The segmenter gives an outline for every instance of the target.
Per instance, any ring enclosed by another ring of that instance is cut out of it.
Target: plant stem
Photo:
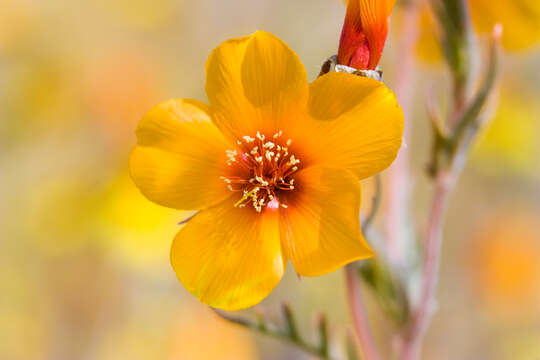
[[[371,331],[366,309],[363,300],[360,281],[357,270],[353,263],[347,265],[344,269],[348,303],[356,335],[358,340],[359,350],[364,356],[365,360],[376,360],[379,358],[377,350]],[[380,175],[378,174],[374,177],[375,185],[375,193],[372,200],[372,207],[370,212],[362,224],[362,231],[366,234],[376,216],[380,207],[380,202],[382,195],[382,185]]]
[[[411,324],[403,340],[401,358],[403,360],[413,360],[418,358],[420,353],[423,338],[431,321],[436,305],[435,297],[439,273],[442,243],[442,232],[449,195],[454,187],[456,174],[441,172],[436,178],[434,198],[432,202],[430,216],[427,229],[423,269],[422,274],[422,291],[419,305],[412,319]]]
[[[403,147],[387,173],[385,204],[384,230],[385,236],[386,254],[391,264],[399,267],[403,262],[404,249],[407,245],[406,240],[406,220],[408,215],[409,201],[408,197],[410,185],[409,162],[409,150]],[[405,125],[403,137],[405,145],[409,140],[411,123],[409,123],[413,93],[410,88],[410,84],[414,82],[415,73],[414,66],[415,47],[417,43],[418,33],[418,9],[417,0],[406,5],[406,11],[402,33],[402,40],[398,51],[400,58],[394,89],[396,96],[405,116]]]
[[[500,28],[495,27],[489,54],[488,69],[483,85],[473,99],[469,101],[469,107],[463,113],[454,129],[454,134],[450,140],[451,150],[449,165],[442,170],[437,171],[435,179],[435,190],[427,229],[422,274],[422,286],[420,302],[408,328],[402,339],[401,360],[415,360],[419,358],[423,339],[429,325],[435,309],[435,301],[441,256],[443,225],[449,198],[463,170],[470,149],[482,124],[481,112],[494,88],[497,72],[497,47],[500,40]],[[459,106],[457,101],[455,106]]]
[[[360,282],[357,276],[357,272],[354,264],[349,264],[344,268],[347,291],[347,298],[356,335],[360,346],[360,351],[362,352],[364,360],[377,360],[379,357],[371,332],[369,322],[363,301]]]
[[[256,323],[242,317],[236,316],[217,309],[212,308],[213,311],[219,316],[227,321],[244,327],[268,336],[294,345],[306,352],[321,359],[328,360],[332,359],[329,356],[328,351],[317,346],[309,343],[297,334],[295,336],[291,336],[290,329],[283,331],[266,326],[261,326],[261,324]]]

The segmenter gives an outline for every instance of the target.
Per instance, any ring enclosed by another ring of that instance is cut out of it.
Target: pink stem
[[[410,327],[402,340],[401,360],[414,360],[418,359],[420,355],[423,338],[431,321],[435,308],[435,298],[439,273],[441,255],[442,239],[442,232],[447,205],[449,196],[454,186],[456,174],[451,172],[444,172],[439,174],[436,180],[434,197],[432,203],[426,238],[424,260],[422,275],[422,289],[420,301],[416,311],[413,316]]]
[[[390,263],[400,266],[406,245],[406,224],[408,213],[408,196],[410,187],[409,164],[409,151],[404,146],[400,151],[396,160],[387,172],[387,180],[385,184],[385,221],[384,226],[387,256]],[[400,57],[394,88],[398,101],[403,110],[405,117],[405,126],[403,138],[405,146],[410,138],[410,128],[412,96],[411,85],[415,77],[414,64],[415,48],[418,36],[418,7],[415,3],[407,6],[402,33],[403,39],[398,50]]]
[[[352,317],[354,327],[363,357],[366,360],[378,360],[379,357],[371,331],[364,303],[362,298],[362,294],[360,286],[360,282],[357,276],[356,270],[353,264],[350,264],[345,267],[345,272],[348,302]]]

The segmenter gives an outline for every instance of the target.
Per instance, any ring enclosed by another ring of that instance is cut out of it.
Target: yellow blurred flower
[[[525,49],[533,45],[537,44],[540,39],[540,1],[536,0],[470,0],[471,14],[475,29],[480,33],[491,33],[495,24],[499,23],[503,25],[504,32],[502,38],[502,44],[505,49],[514,51]]]
[[[57,256],[76,253],[89,246],[93,247],[100,244],[99,239],[99,230],[95,225],[95,219],[101,204],[104,192],[102,185],[87,178],[83,175],[69,177],[62,173],[62,176],[42,180],[39,185],[28,191],[28,207],[27,212],[30,225],[24,229],[25,235],[34,241],[37,249],[43,254],[49,256]]]
[[[224,42],[212,53],[206,65],[206,90],[211,106],[192,100],[172,100],[158,105],[142,119],[137,130],[138,145],[133,151],[130,164],[132,178],[145,196],[156,203],[173,208],[200,211],[176,236],[171,253],[171,261],[178,277],[186,288],[203,302],[215,307],[231,310],[252,306],[266,297],[279,282],[289,258],[300,275],[309,276],[325,274],[355,260],[370,257],[373,253],[363,238],[359,224],[360,190],[359,179],[367,178],[389,166],[400,148],[403,128],[403,115],[392,92],[378,81],[343,73],[328,73],[309,85],[304,67],[294,52],[272,34],[258,32],[253,35]]]
[[[73,69],[75,65],[70,58],[63,58],[57,53],[43,54],[17,58],[13,63],[8,64],[9,74],[6,78],[7,82],[4,87],[5,95],[0,98],[0,118],[0,139],[4,142],[16,141],[21,138],[30,137],[41,137],[45,133],[75,125],[79,121],[81,106],[79,99],[78,87],[73,75]],[[1,139],[4,132],[7,139]]]
[[[442,60],[442,51],[439,36],[439,31],[438,24],[428,4],[424,3],[419,12],[419,20],[418,40],[416,48],[416,53],[420,60],[428,64],[439,64]]]
[[[485,222],[475,233],[472,239],[474,251],[471,255],[472,277],[475,282],[475,288],[479,290],[484,300],[496,309],[507,310],[517,313],[523,310],[539,310],[540,298],[540,242],[540,226],[537,220],[538,214],[528,213],[523,210],[501,212],[487,218]]]
[[[499,23],[503,25],[502,45],[506,50],[513,51],[525,50],[537,44],[540,40],[540,1],[534,0],[470,0],[470,10],[474,29],[480,34],[491,33],[495,24]],[[433,64],[440,63],[442,58],[442,51],[439,38],[439,31],[436,19],[429,5],[424,4],[420,10],[419,19],[419,37],[416,51],[420,59],[427,63]]]
[[[510,171],[527,174],[538,170],[538,156],[540,152],[540,147],[537,141],[537,135],[540,131],[540,124],[538,120],[540,110],[534,94],[530,95],[525,91],[518,91],[512,86],[506,86],[501,92],[499,105],[494,117],[474,149],[473,158],[475,166],[485,171],[497,174]]]
[[[167,257],[170,250],[170,238],[179,228],[177,223],[189,216],[190,212],[174,212],[147,201],[144,197],[142,197],[127,174],[122,174],[113,181],[105,196],[102,208],[99,212],[99,225],[108,249],[108,254],[114,258],[116,262],[132,267],[141,267],[148,271],[159,269],[163,259]]]

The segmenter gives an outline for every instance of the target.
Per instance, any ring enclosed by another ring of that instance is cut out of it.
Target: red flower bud
[[[388,19],[396,0],[349,0],[338,52],[338,64],[345,65],[361,70],[374,70],[379,63],[388,33]]]

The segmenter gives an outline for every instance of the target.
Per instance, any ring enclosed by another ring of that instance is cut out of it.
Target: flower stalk
[[[218,309],[212,309],[218,316],[227,321],[267,336],[289,343],[310,354],[324,360],[332,360],[329,349],[330,349],[327,321],[325,315],[320,315],[317,320],[318,338],[318,343],[314,344],[302,336],[298,330],[294,314],[292,310],[288,304],[282,304],[282,312],[283,324],[273,324],[259,312],[256,322],[252,320],[239,316],[233,315]]]
[[[444,220],[449,198],[461,174],[471,147],[478,132],[483,124],[482,117],[482,111],[495,85],[497,72],[497,52],[503,30],[498,25],[494,29],[492,42],[490,47],[487,73],[483,84],[475,96],[471,99],[466,98],[468,106],[462,111],[458,108],[462,105],[460,98],[465,94],[454,94],[454,114],[461,113],[456,122],[450,135],[445,135],[440,129],[439,124],[434,124],[435,134],[434,157],[431,166],[431,171],[434,178],[435,187],[426,234],[420,301],[413,315],[412,319],[403,336],[400,360],[415,360],[419,358],[421,351],[422,341],[432,319],[436,306],[436,294],[442,248]],[[446,159],[446,163],[441,164],[440,158]],[[454,76],[454,80],[458,82],[459,76]],[[461,70],[450,68],[456,72]],[[452,117],[449,122],[452,127]],[[475,51],[471,47],[470,51]]]
[[[357,275],[357,270],[355,264],[349,264],[344,268],[346,282],[347,294],[347,298],[352,320],[359,345],[359,349],[363,355],[363,358],[367,360],[377,360],[380,358],[372,333],[364,303],[363,298],[360,281]]]

